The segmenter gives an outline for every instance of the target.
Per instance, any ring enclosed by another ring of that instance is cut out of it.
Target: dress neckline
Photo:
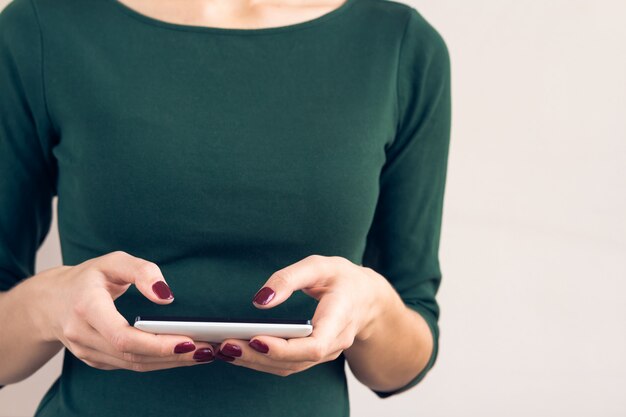
[[[144,14],[117,0],[108,0],[116,9],[137,20],[147,24],[173,30],[195,32],[200,32],[230,35],[254,35],[273,34],[307,28],[321,24],[345,13],[357,0],[346,0],[339,6],[324,14],[312,19],[287,25],[259,28],[243,29],[245,28],[229,28],[194,25],[189,25],[164,21]]]

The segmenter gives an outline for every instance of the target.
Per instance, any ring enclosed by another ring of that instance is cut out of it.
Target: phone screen
[[[237,323],[256,323],[279,324],[304,324],[308,325],[311,324],[310,320],[287,319],[269,318],[261,319],[263,318],[235,318],[213,317],[185,316],[136,316],[135,321],[168,321],[191,322],[214,322]]]

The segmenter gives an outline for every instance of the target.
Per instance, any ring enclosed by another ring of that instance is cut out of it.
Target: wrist
[[[355,343],[361,342],[365,342],[378,332],[378,329],[386,323],[391,323],[405,307],[402,300],[393,287],[383,276],[368,268],[365,273],[372,279],[368,284],[371,295],[369,303],[365,307],[365,318],[361,327],[355,336]]]
[[[32,276],[15,288],[19,293],[18,297],[23,304],[25,317],[32,327],[35,333],[39,335],[39,339],[44,342],[57,342],[58,340],[53,331],[55,314],[53,311],[54,299],[54,292],[51,287],[52,283],[50,277],[57,275],[59,269],[64,267],[54,267],[46,270]]]

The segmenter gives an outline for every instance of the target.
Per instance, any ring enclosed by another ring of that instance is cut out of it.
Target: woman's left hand
[[[312,320],[313,332],[307,337],[288,339],[259,335],[249,341],[236,339],[226,339],[220,345],[216,357],[237,365],[281,376],[285,376],[305,370],[317,364],[335,359],[356,340],[364,340],[368,338],[373,321],[384,309],[385,300],[392,298],[386,295],[393,289],[386,279],[370,268],[357,265],[343,257],[311,255],[274,273],[254,297],[253,303],[257,308],[268,309],[276,306],[285,301],[295,290],[300,290],[319,301]]]

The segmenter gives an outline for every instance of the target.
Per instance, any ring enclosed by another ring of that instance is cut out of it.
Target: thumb
[[[172,291],[167,284],[159,267],[154,263],[131,255],[123,251],[115,251],[97,258],[96,264],[109,282],[119,285],[123,285],[134,284],[138,290],[148,299],[158,304],[168,304],[172,302],[174,298]]]
[[[253,298],[253,304],[259,308],[271,308],[280,304],[292,295],[294,291],[302,289],[309,295],[318,300],[321,296],[321,292],[312,290],[318,287],[325,287],[336,274],[336,265],[331,258],[319,255],[311,255],[295,263],[273,273],[261,289],[257,292]]]

